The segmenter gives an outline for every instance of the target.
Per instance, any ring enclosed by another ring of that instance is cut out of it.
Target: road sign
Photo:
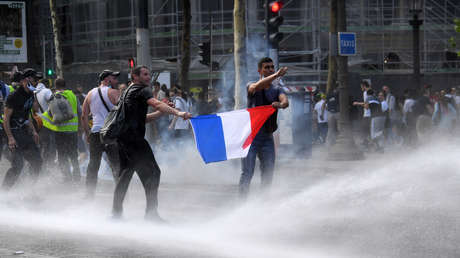
[[[0,40],[0,63],[27,63],[27,41],[26,18],[26,3],[23,1],[0,1]]]
[[[356,55],[356,33],[350,32],[339,32],[338,35],[339,35],[338,39],[339,51],[339,55],[345,56],[349,56]]]

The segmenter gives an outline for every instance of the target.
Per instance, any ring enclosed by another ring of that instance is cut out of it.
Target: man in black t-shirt
[[[412,121],[413,126],[412,131],[413,137],[413,141],[419,141],[423,142],[424,140],[423,138],[427,136],[427,135],[431,130],[431,126],[430,128],[431,123],[432,115],[434,111],[434,108],[430,100],[431,90],[431,86],[425,86],[423,93],[423,95],[416,99],[415,103],[412,109],[412,117],[413,123]]]
[[[133,84],[128,87],[120,99],[124,105],[126,117],[125,122],[129,127],[117,140],[120,152],[120,165],[121,169],[115,190],[113,204],[113,217],[118,218],[122,216],[123,210],[123,202],[128,186],[135,170],[136,171],[145,189],[147,203],[146,208],[145,218],[149,220],[161,222],[162,220],[158,214],[157,210],[158,202],[158,190],[160,178],[160,170],[156,162],[151,147],[145,139],[145,123],[151,121],[159,115],[159,112],[170,114],[186,119],[190,118],[191,114],[186,112],[182,112],[169,106],[165,103],[154,98],[152,91],[149,87],[151,78],[149,69],[144,66],[134,68],[130,76],[133,80]],[[149,106],[153,107],[157,112],[146,114]]]
[[[40,172],[42,161],[38,147],[39,137],[30,119],[31,110],[33,105],[37,105],[34,95],[26,78],[22,72],[16,72],[13,77],[13,81],[19,83],[20,87],[11,94],[7,99],[4,111],[4,128],[8,141],[8,146],[12,154],[11,163],[11,167],[6,174],[2,185],[2,189],[9,190],[17,180],[24,164],[23,159],[26,159],[30,164],[33,180],[36,181]]]
[[[328,145],[330,146],[335,145],[338,132],[338,128],[339,114],[340,116],[339,109],[339,93],[337,89],[338,88],[334,88],[332,92],[328,93],[326,100],[327,117],[328,127],[328,133],[326,138],[327,140]]]
[[[277,110],[264,124],[254,139],[249,150],[247,157],[242,159],[242,172],[239,184],[239,193],[241,198],[245,199],[249,192],[250,183],[254,173],[256,157],[258,155],[261,165],[261,183],[263,188],[267,188],[271,185],[273,176],[275,160],[275,151],[274,146],[273,133],[277,128]],[[287,71],[286,67],[281,68],[275,73],[273,61],[268,57],[264,57],[258,63],[258,71],[261,78],[256,82],[248,83],[247,90],[248,108],[266,105],[270,105],[277,109],[279,108],[286,109],[289,105],[288,99],[284,91],[279,84],[277,79],[285,75]]]

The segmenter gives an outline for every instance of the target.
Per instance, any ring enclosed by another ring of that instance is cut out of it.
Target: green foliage
[[[454,18],[454,28],[457,33],[460,33],[460,19],[456,18],[455,20]],[[456,40],[458,37],[451,37],[449,40],[450,45],[454,48],[456,48],[457,47]],[[458,54],[459,57],[460,55],[460,51],[456,53]]]

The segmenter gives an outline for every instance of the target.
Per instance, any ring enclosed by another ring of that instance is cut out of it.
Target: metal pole
[[[421,86],[420,59],[420,27],[423,23],[423,20],[419,19],[418,14],[422,11],[420,10],[410,10],[413,14],[413,19],[409,21],[409,22],[413,29],[413,73],[414,89],[419,90]]]
[[[213,64],[212,66],[213,60],[213,45],[212,30],[213,22],[212,18],[211,7],[209,7],[209,19],[210,17],[209,25],[209,29],[210,47],[210,55],[209,74],[209,84],[208,89],[212,89],[213,85],[212,79],[213,71],[212,72]]]
[[[42,52],[43,58],[42,56],[43,60],[42,64],[43,66],[43,76],[46,77],[46,39],[44,34],[42,37]]]
[[[137,65],[144,65],[150,69],[152,68],[152,62],[150,53],[149,34],[148,10],[148,0],[138,0],[138,8],[139,12],[138,16],[136,32],[137,50]]]
[[[266,50],[266,56],[269,56],[270,52],[270,48],[271,48],[269,41],[269,26],[268,22],[269,18],[269,0],[265,0],[265,32]]]

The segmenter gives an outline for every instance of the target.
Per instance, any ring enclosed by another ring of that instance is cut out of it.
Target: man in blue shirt
[[[261,175],[261,184],[264,189],[268,188],[272,182],[275,160],[275,151],[274,146],[273,133],[277,128],[277,110],[273,115],[269,117],[254,139],[251,146],[247,157],[242,159],[242,173],[239,184],[239,194],[242,199],[246,198],[249,192],[249,188],[254,172],[256,156],[258,156],[260,161]],[[258,62],[258,72],[261,78],[256,82],[252,82],[248,83],[247,88],[248,108],[266,105],[271,105],[275,108],[287,108],[289,105],[288,99],[280,84],[278,79],[285,75],[287,71],[286,67],[281,68],[276,73],[272,59],[265,57]]]

